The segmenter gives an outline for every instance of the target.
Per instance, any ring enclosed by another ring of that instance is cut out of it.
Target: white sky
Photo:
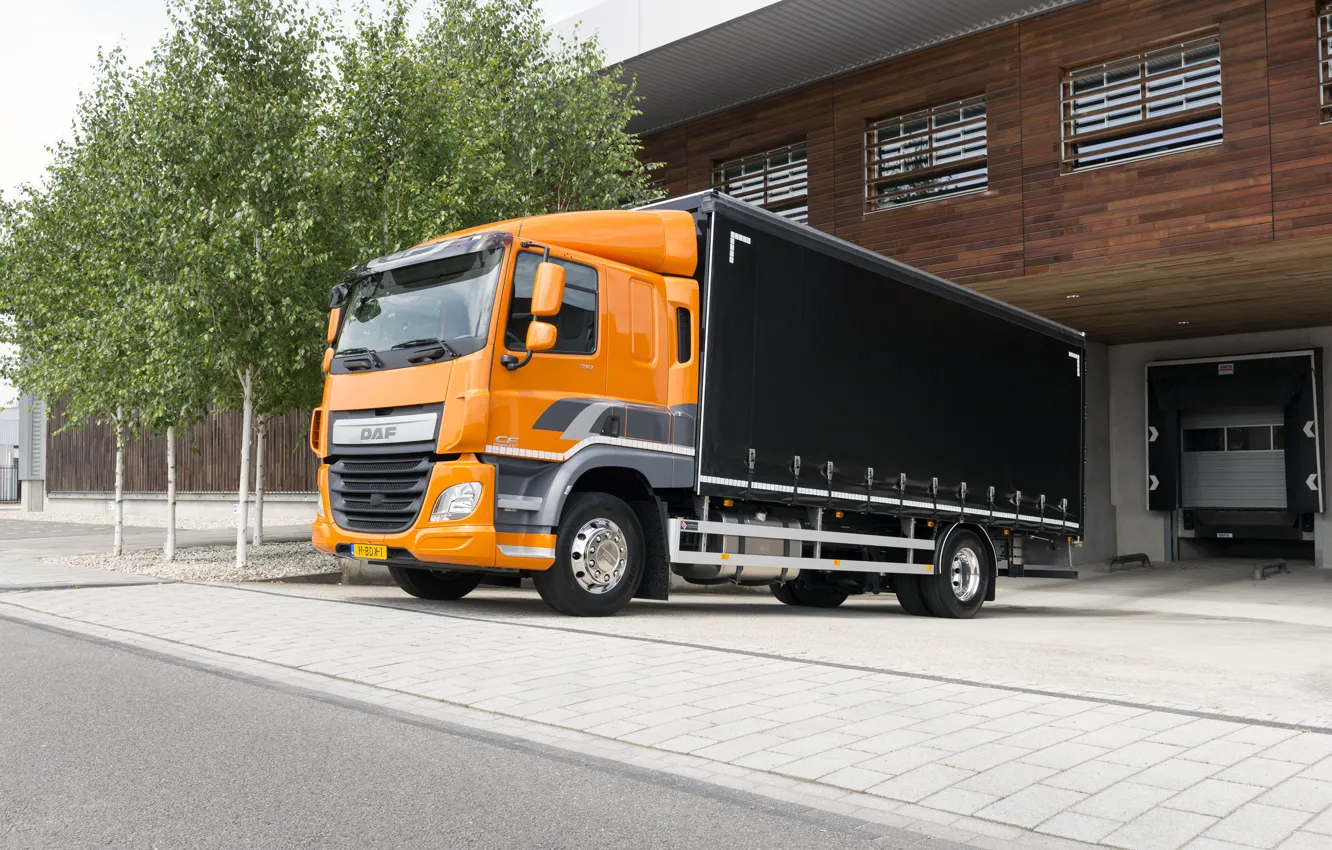
[[[18,185],[39,182],[49,161],[48,147],[67,137],[80,91],[92,84],[97,51],[122,45],[132,65],[146,61],[169,23],[163,0],[0,0],[0,31],[4,36],[0,59],[0,112],[5,131],[0,133],[0,194],[11,198]],[[549,23],[559,21],[596,4],[600,0],[538,0]],[[0,408],[12,404],[15,394],[11,387],[0,381]],[[338,8],[338,0],[315,0],[326,8]],[[342,0],[341,9],[352,9],[352,0]]]
[[[0,133],[0,192],[9,197],[18,184],[39,181],[49,158],[46,148],[67,136],[80,90],[91,85],[97,50],[122,45],[133,65],[145,61],[168,25],[165,0],[0,0],[0,32],[5,34],[0,59],[0,111],[7,131]],[[538,0],[549,22],[559,21],[596,4],[599,0]],[[318,0],[318,5],[335,8],[337,0]],[[352,8],[351,0],[341,2],[343,10]]]

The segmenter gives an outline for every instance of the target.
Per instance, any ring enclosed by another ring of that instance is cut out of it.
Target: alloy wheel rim
[[[625,575],[628,555],[627,541],[621,528],[611,520],[603,518],[595,518],[586,523],[575,533],[571,549],[572,568],[575,579],[585,591],[594,594],[608,593],[618,585]]]
[[[979,591],[981,580],[981,559],[974,549],[964,546],[957,551],[953,557],[950,568],[950,582],[954,596],[963,603],[972,601]]]

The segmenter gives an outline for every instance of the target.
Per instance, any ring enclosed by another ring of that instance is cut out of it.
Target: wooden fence
[[[52,404],[49,428],[46,491],[53,493],[109,493],[114,490],[114,432],[109,424],[96,424],[60,431],[64,423],[62,405]],[[203,421],[177,436],[177,486],[180,493],[235,493],[238,484],[241,435],[241,413],[235,410],[212,413]],[[294,411],[269,421],[265,442],[265,492],[314,492],[319,461],[308,446],[309,411]],[[126,454],[125,492],[150,493],[166,491],[166,437],[140,432],[132,435]],[[251,454],[251,489],[256,462]]]

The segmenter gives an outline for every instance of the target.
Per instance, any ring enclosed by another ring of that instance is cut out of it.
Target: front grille
[[[338,460],[329,467],[328,477],[331,506],[336,524],[347,530],[380,533],[394,533],[408,529],[421,512],[433,463],[429,455],[400,455],[364,459],[352,458]]]

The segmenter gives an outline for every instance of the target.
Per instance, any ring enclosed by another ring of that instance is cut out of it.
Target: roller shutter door
[[[1184,508],[1250,508],[1283,509],[1287,508],[1287,496],[1284,415],[1282,408],[1240,408],[1199,412],[1182,412],[1180,417],[1181,463],[1181,503]]]

